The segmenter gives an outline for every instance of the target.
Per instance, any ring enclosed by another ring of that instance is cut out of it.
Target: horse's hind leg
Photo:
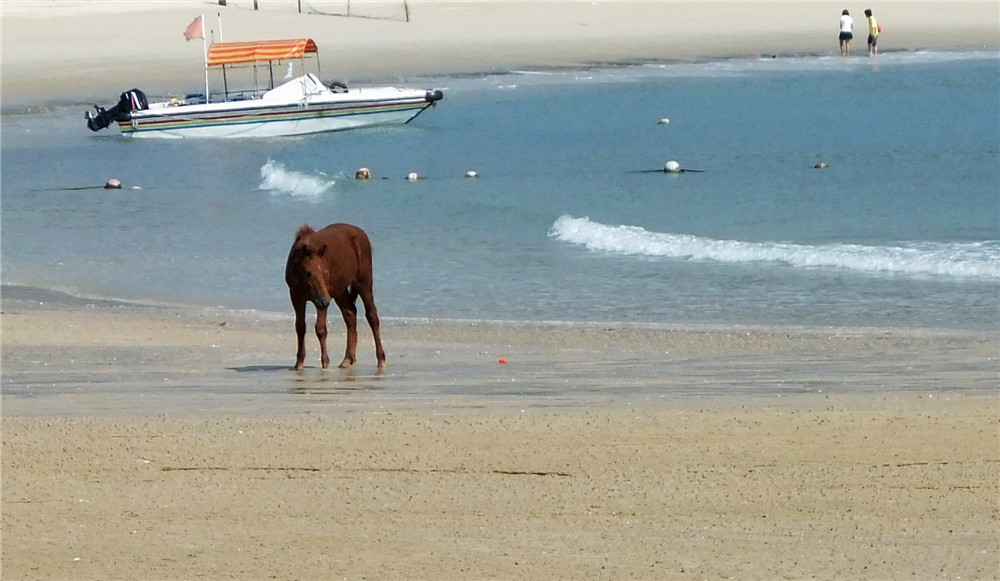
[[[384,371],[386,367],[386,356],[381,342],[380,333],[380,322],[373,296],[373,291],[370,285],[359,292],[365,311],[365,316],[373,334],[379,371]]]
[[[349,368],[356,362],[357,330],[357,311],[356,300],[357,294],[352,291],[347,291],[334,299],[340,309],[346,326],[347,337],[345,354],[344,358],[339,367],[342,368]]]

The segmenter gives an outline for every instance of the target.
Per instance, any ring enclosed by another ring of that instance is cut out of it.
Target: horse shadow
[[[240,373],[274,372],[292,370],[293,368],[287,365],[247,365],[249,366],[231,367],[227,367],[228,370]]]

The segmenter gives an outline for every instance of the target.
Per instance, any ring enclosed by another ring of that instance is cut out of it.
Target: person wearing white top
[[[849,56],[850,52],[850,42],[853,38],[853,19],[850,15],[848,10],[844,8],[840,21],[840,32],[839,36],[840,46],[842,56]]]

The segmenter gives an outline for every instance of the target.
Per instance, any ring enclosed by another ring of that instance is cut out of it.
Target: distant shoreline
[[[521,73],[547,73],[605,71],[633,67],[691,65],[751,60],[771,60],[833,57],[831,53],[817,52],[791,52],[771,55],[723,55],[677,59],[651,59],[643,58],[531,66],[512,66],[506,69],[459,70],[455,71],[411,75],[402,81],[409,85],[418,84],[430,79],[440,80],[514,75]],[[112,106],[120,90],[109,86],[106,94],[95,93],[91,95],[76,94],[70,95],[58,95],[47,93],[29,96],[13,92],[0,103],[0,114],[44,114],[51,107],[67,106],[93,102]],[[890,58],[894,55],[918,54],[930,52],[944,54],[983,55],[984,59],[1000,54],[995,48],[956,47],[936,47],[932,49],[901,49],[884,51],[881,56]],[[139,87],[152,98],[165,98],[186,92],[202,90],[203,86],[198,84],[198,80],[193,77],[189,82],[179,81],[172,85]],[[389,85],[402,82],[397,74],[356,79],[358,86]],[[202,73],[200,68],[194,74]]]
[[[94,3],[83,0],[67,0],[49,3],[12,0],[3,4],[3,105],[73,100],[106,99],[132,87],[161,94],[197,85],[203,56],[201,41],[184,41],[182,33],[192,19],[204,13],[209,29],[217,28],[219,17],[224,23],[226,40],[311,36],[319,44],[324,76],[348,81],[405,81],[409,78],[490,73],[524,69],[607,66],[640,62],[699,62],[730,58],[836,54],[836,24],[842,6],[831,2],[788,3],[660,2],[513,2],[410,1],[411,22],[247,9],[198,0],[157,1],[154,8],[137,10],[129,3]],[[994,50],[1000,46],[1000,7],[996,2],[886,4],[877,12],[885,27],[881,50],[886,52],[924,50]],[[863,15],[856,15],[855,55],[864,54]]]

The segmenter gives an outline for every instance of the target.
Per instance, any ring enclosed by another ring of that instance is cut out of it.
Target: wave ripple
[[[259,189],[268,190],[275,195],[284,195],[296,198],[317,201],[329,190],[335,185],[335,181],[324,175],[315,175],[287,169],[284,164],[269,159],[260,169],[261,181]]]
[[[892,246],[870,246],[851,244],[807,245],[778,242],[750,242],[735,240],[718,240],[689,235],[653,232],[638,226],[623,225],[613,226],[591,221],[588,217],[577,218],[564,214],[554,222],[548,233],[550,237],[594,251],[689,260],[734,263],[771,262],[797,267],[841,269],[863,272],[921,276],[937,276],[961,278],[1000,279],[1000,240],[965,243],[924,242]]]

